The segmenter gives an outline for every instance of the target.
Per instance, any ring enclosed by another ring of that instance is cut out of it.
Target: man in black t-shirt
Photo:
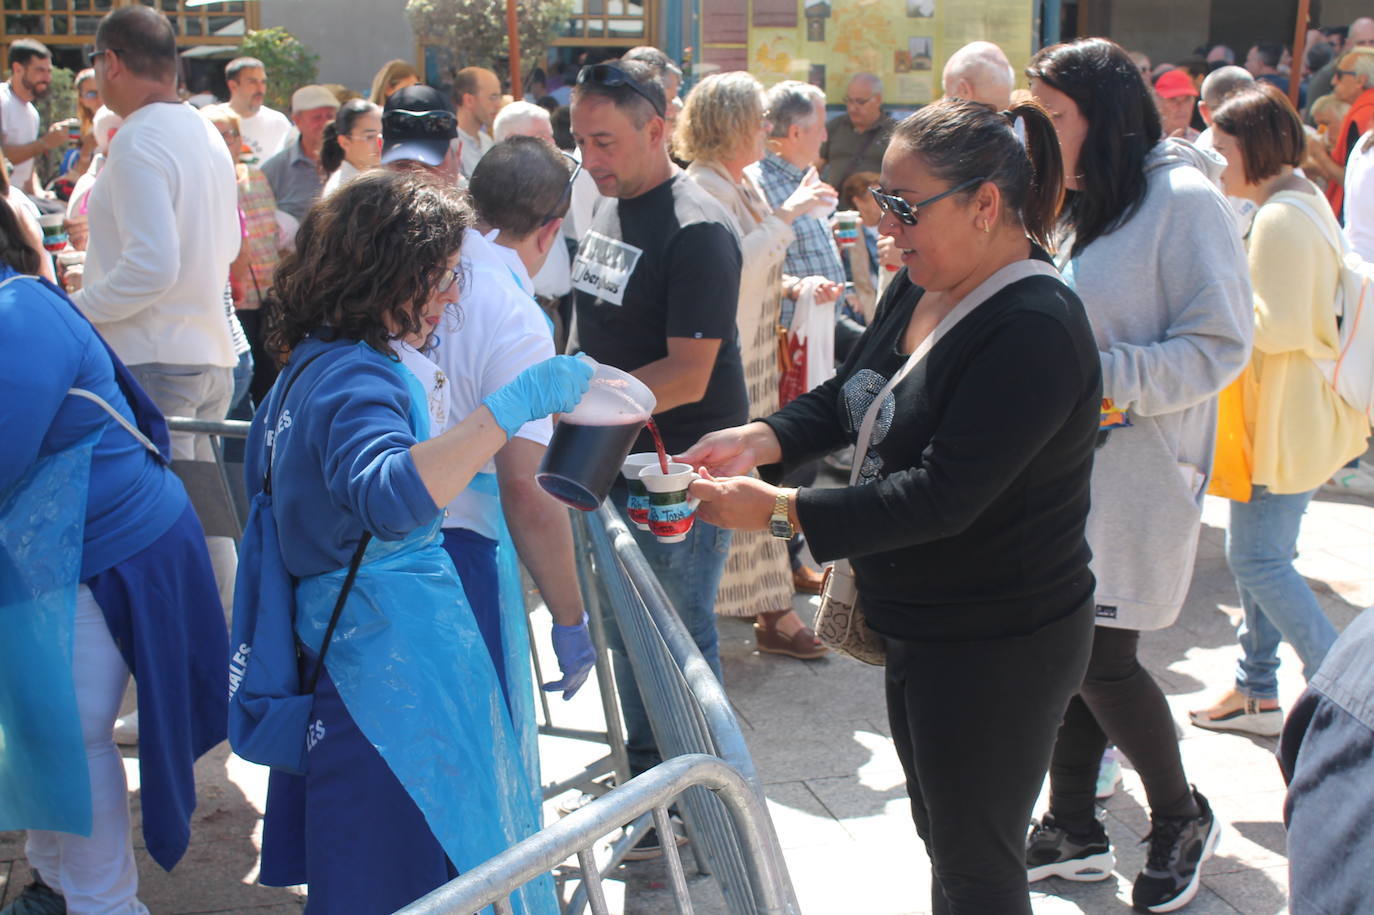
[[[584,67],[571,96],[572,131],[588,173],[605,199],[599,204],[572,267],[576,299],[576,346],[597,360],[631,372],[652,390],[657,400],[655,419],[670,454],[684,451],[707,432],[748,420],[747,395],[736,329],[741,254],[723,207],[688,179],[670,160],[665,146],[664,91],[650,67],[632,60]],[[729,533],[697,520],[685,543],[661,544],[650,534],[637,530],[626,521],[710,667],[721,676],[713,600],[728,554]],[[632,769],[637,774],[660,761],[645,712],[623,649],[614,656]],[[624,483],[620,480],[611,495],[623,517],[626,513]],[[654,450],[647,433],[638,442],[636,451]]]

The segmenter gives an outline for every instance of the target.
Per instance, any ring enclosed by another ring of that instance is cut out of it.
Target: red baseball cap
[[[1199,93],[1185,69],[1173,69],[1162,74],[1154,84],[1155,91],[1161,98],[1170,99],[1185,96],[1198,97]]]

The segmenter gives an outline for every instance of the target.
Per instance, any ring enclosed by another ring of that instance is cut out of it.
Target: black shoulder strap
[[[280,399],[277,404],[276,414],[271,419],[270,423],[262,490],[267,495],[271,495],[271,477],[276,430],[281,411],[284,409],[287,396],[291,387],[311,362],[329,351],[325,350],[314,354],[303,362],[290,376],[285,379]]]
[[[351,560],[347,575],[334,607],[324,635],[316,665],[311,675],[305,694],[313,694],[321,672],[324,667],[325,658],[347,597],[351,590],[365,551],[372,537],[371,531],[364,530]]]

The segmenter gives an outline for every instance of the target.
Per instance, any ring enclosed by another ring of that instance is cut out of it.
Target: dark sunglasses
[[[984,177],[977,177],[964,182],[928,199],[913,204],[898,196],[883,193],[875,187],[868,188],[881,211],[891,214],[905,225],[914,226],[918,224],[918,212],[921,207],[925,207],[954,194],[978,185],[988,180]]]
[[[86,67],[91,67],[100,56],[109,53],[122,54],[124,49],[112,48],[97,49],[94,45],[87,45],[82,50],[84,63]]]
[[[392,110],[383,115],[383,132],[402,135],[409,139],[452,139],[456,137],[457,121],[453,112],[441,111],[416,112],[401,110]]]
[[[566,152],[559,150],[573,165],[569,178],[558,201],[543,219],[540,225],[545,225],[565,215],[569,206],[575,181],[582,168],[580,161]]]
[[[665,117],[665,109],[662,102],[651,95],[648,90],[623,70],[614,64],[605,63],[585,66],[580,70],[576,81],[578,85],[589,84],[610,88],[627,87],[649,102],[659,117]]]

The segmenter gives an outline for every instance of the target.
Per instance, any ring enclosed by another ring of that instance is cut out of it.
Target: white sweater
[[[237,363],[222,301],[229,268],[239,250],[241,238],[234,167],[225,144],[214,127],[187,104],[152,103],[129,115],[111,143],[108,161],[91,191],[88,208],[90,232],[82,288],[73,299],[126,364],[159,363],[232,367]]]

